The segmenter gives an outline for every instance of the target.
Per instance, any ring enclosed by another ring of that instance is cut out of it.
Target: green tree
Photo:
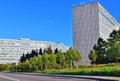
[[[20,58],[20,62],[24,62],[26,59],[24,52],[23,54]]]
[[[120,61],[120,44],[118,43],[112,43],[112,44],[107,50],[107,55],[106,56],[109,60],[109,62],[116,62],[117,63],[119,59]]]
[[[106,56],[105,58],[106,54],[106,41],[105,41],[101,38],[99,38],[97,42],[97,44],[95,44],[93,48],[95,52],[99,58],[96,59],[96,63],[101,64],[102,63],[106,63]]]
[[[59,63],[61,69],[62,67],[63,69],[63,65],[65,61],[65,56],[63,52],[61,52],[61,49],[56,55],[57,60],[56,61],[58,65]]]
[[[58,53],[58,49],[57,47],[54,51],[55,55],[56,54]]]
[[[94,65],[97,58],[97,54],[92,50],[91,49],[89,56],[90,61],[91,59],[91,63],[94,63]]]
[[[39,52],[40,53],[38,54],[43,55],[42,49],[40,47]]]
[[[29,61],[32,66],[36,66],[37,64],[37,60],[38,62],[37,57],[33,57],[32,59],[31,57]]]
[[[29,59],[30,59],[30,54],[28,52],[26,55],[26,60]]]
[[[55,70],[56,62],[56,55],[52,53],[49,57],[50,65],[53,71],[54,68]]]
[[[113,30],[110,34],[108,39],[106,39],[110,42],[119,42],[120,40],[120,29],[118,30]]]
[[[43,54],[42,58],[42,62],[44,66],[45,69],[49,68],[48,67],[49,61],[49,57],[47,53],[46,53],[44,54]]]
[[[8,64],[0,64],[0,71],[9,71],[10,69],[10,65]]]
[[[38,57],[37,61],[38,69],[38,71],[40,67],[40,70],[42,70],[43,64],[42,60],[42,56],[40,55],[38,55],[37,59]]]
[[[79,63],[82,58],[81,54],[76,50],[74,50],[75,53],[74,60],[76,63],[76,70],[78,70],[78,61]]]
[[[71,70],[72,68],[74,59],[75,55],[75,54],[74,50],[71,46],[68,51],[67,49],[66,56],[66,61],[69,66],[70,64]]]
[[[26,72],[31,71],[31,65],[28,59],[23,63],[22,64],[22,69],[24,72],[28,71]]]
[[[38,70],[38,66],[37,61],[38,63],[38,58],[35,56],[31,58],[30,59],[29,61],[32,66],[32,70]]]
[[[53,52],[51,48],[51,46],[49,46],[46,51],[47,54],[52,54]]]

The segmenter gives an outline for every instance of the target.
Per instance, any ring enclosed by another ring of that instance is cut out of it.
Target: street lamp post
[[[16,74],[17,72],[18,60],[16,58]]]

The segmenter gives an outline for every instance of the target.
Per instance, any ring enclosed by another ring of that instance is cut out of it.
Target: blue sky
[[[77,5],[84,1],[82,0],[0,0],[0,38],[18,39],[18,38],[22,37],[29,38],[33,40],[46,41],[57,42],[61,42],[65,44],[66,45],[72,46],[73,42],[72,44],[72,5]],[[91,1],[99,1],[110,14],[119,22],[120,22],[120,0],[84,0],[85,3],[87,3]]]

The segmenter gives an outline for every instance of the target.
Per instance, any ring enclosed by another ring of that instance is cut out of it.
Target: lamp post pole
[[[16,72],[17,74],[17,69],[18,61],[16,58]]]

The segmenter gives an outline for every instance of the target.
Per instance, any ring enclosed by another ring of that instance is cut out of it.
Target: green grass
[[[106,65],[96,65],[84,66],[80,66],[78,70],[77,72],[75,68],[75,66],[72,70],[70,69],[56,69],[52,71],[51,69],[42,71],[37,71],[37,73],[44,73],[57,74],[61,74],[76,75],[90,75],[105,76],[120,76],[120,64],[115,65],[117,64],[108,64]]]

